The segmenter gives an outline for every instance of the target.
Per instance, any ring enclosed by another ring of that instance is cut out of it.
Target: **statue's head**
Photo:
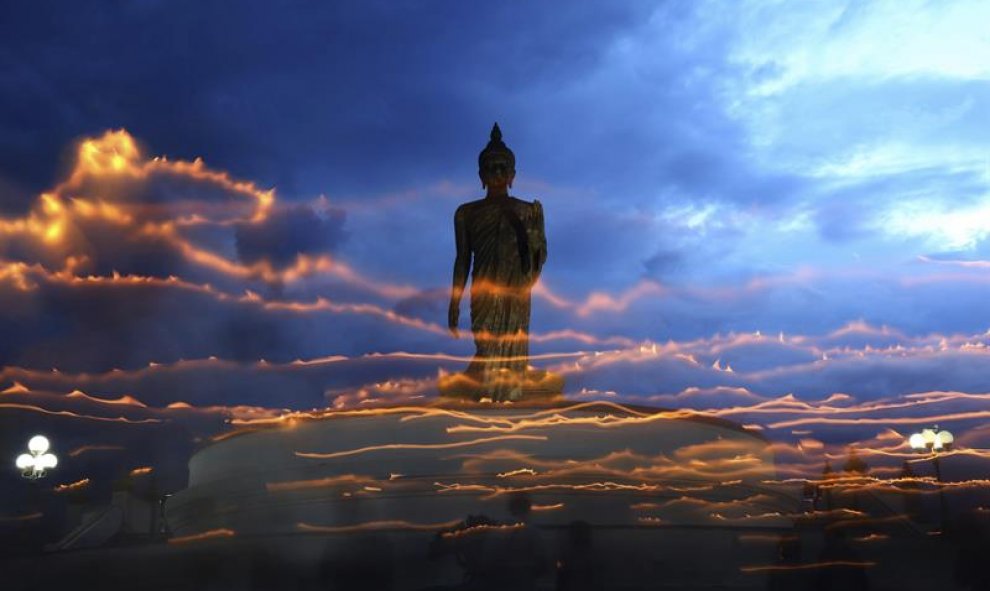
[[[502,185],[506,187],[511,187],[515,174],[515,158],[513,152],[503,143],[501,132],[496,122],[490,134],[490,141],[478,156],[479,174],[483,187],[498,187]]]

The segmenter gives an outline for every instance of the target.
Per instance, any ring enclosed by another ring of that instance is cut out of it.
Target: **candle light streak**
[[[741,572],[750,574],[757,573],[815,570],[838,567],[868,568],[874,566],[878,563],[871,561],[840,561],[828,561],[804,564],[790,565],[775,565],[745,566],[739,568]]]
[[[228,528],[219,528],[195,534],[173,537],[168,539],[168,543],[173,545],[184,544],[208,540],[227,538],[235,536],[237,532]]]
[[[91,482],[89,478],[84,478],[70,483],[55,485],[52,490],[56,493],[62,493],[80,490],[88,486]]]
[[[130,419],[122,416],[112,417],[106,417],[82,414],[66,411],[54,411],[45,409],[37,406],[17,403],[0,403],[0,409],[10,409],[21,410],[55,416],[105,422],[111,422],[129,424],[151,424],[164,422],[160,419],[149,418],[143,419]]]
[[[401,520],[380,520],[349,525],[331,526],[314,525],[302,522],[296,524],[297,529],[304,532],[336,534],[365,532],[370,531],[405,530],[410,531],[437,531],[456,526],[461,523],[460,520],[434,523],[418,523]]]
[[[108,276],[88,275],[80,276],[67,271],[51,271],[37,263],[30,265],[18,262],[0,261],[0,281],[7,279],[20,291],[32,291],[38,289],[38,280],[69,287],[102,286],[112,287],[125,286],[182,290],[209,297],[219,302],[250,305],[264,311],[302,314],[325,313],[372,316],[385,321],[431,334],[447,336],[448,330],[445,326],[401,314],[388,307],[371,303],[357,303],[335,302],[321,295],[310,301],[286,300],[270,300],[262,297],[256,292],[247,288],[242,295],[221,290],[208,283],[196,283],[175,276],[161,277],[114,273]],[[477,334],[478,338],[505,341],[527,339],[535,343],[573,341],[589,345],[634,347],[634,340],[620,336],[602,337],[572,329],[562,329],[548,332],[513,335],[493,335]],[[260,279],[273,283],[285,283],[302,273],[292,269],[276,274],[267,263],[258,263],[249,268],[207,254],[195,254],[201,262],[206,262],[230,275],[244,279]],[[326,265],[312,265],[309,258],[301,256],[297,259],[297,268],[321,268]],[[567,355],[579,356],[573,351]],[[191,245],[187,254],[193,253]]]
[[[890,539],[890,535],[875,533],[871,533],[864,536],[853,538],[853,541],[861,543],[868,543],[885,541]]]
[[[372,477],[352,474],[338,475],[315,479],[278,482],[272,482],[266,483],[265,487],[268,492],[281,492],[314,489],[331,488],[343,486],[362,487],[369,485],[376,485],[382,482]]]
[[[966,411],[922,417],[897,417],[869,418],[863,417],[846,419],[842,418],[820,417],[811,417],[771,423],[767,426],[774,429],[780,429],[795,426],[812,424],[821,425],[888,425],[892,424],[903,425],[914,425],[932,423],[947,423],[955,421],[990,418],[990,411]]]
[[[524,523],[515,523],[511,524],[482,524],[459,528],[451,531],[442,532],[441,536],[445,538],[455,538],[485,533],[492,532],[504,532],[518,530],[526,527]]]
[[[0,394],[25,394],[30,392],[30,389],[18,382],[14,381],[13,385],[1,391],[0,390]]]
[[[101,445],[93,444],[91,445],[84,445],[76,448],[68,452],[68,457],[76,457],[85,453],[96,451],[121,451],[127,448],[123,446],[117,445]]]
[[[306,452],[294,452],[297,457],[312,459],[330,459],[350,456],[385,450],[435,450],[456,448],[480,445],[496,442],[514,440],[545,441],[549,438],[545,436],[515,435],[506,435],[448,443],[426,444],[398,443],[368,446],[357,449],[326,453]]]
[[[661,484],[642,483],[633,484],[610,481],[601,482],[565,483],[558,482],[554,483],[512,487],[483,484],[473,484],[436,482],[437,492],[442,494],[447,493],[481,493],[480,500],[489,500],[506,495],[521,493],[567,492],[610,493],[612,492],[655,493],[671,490],[668,486]]]
[[[21,515],[7,516],[0,515],[0,523],[14,523],[32,521],[42,518],[45,515],[41,512],[33,512],[33,513]]]

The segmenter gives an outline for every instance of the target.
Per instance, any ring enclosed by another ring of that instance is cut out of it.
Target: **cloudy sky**
[[[989,6],[981,2],[674,2],[490,3],[300,2],[285,4],[131,1],[95,8],[78,3],[6,3],[0,23],[0,378],[5,450],[41,427],[63,435],[63,448],[118,447],[114,466],[148,463],[220,428],[225,417],[428,397],[439,369],[456,372],[473,352],[470,341],[451,339],[443,327],[453,258],[452,214],[458,203],[482,196],[475,160],[496,120],[518,161],[514,195],[544,203],[550,256],[534,298],[532,348],[540,364],[565,374],[568,396],[712,409],[770,401],[807,403],[815,416],[856,417],[855,434],[838,423],[820,438],[870,439],[889,426],[906,432],[933,417],[971,431],[971,445],[986,444],[987,347],[990,342],[990,157],[985,136],[990,90]],[[775,415],[738,416],[788,435],[792,429]],[[136,432],[153,443],[143,456],[126,448]]]

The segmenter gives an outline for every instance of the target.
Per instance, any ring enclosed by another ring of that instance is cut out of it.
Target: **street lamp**
[[[908,443],[915,452],[931,454],[937,483],[939,483],[939,496],[942,530],[945,526],[947,510],[946,500],[943,487],[938,453],[950,450],[954,442],[954,436],[947,430],[939,431],[937,424],[932,428],[923,430],[919,433],[911,434]]]
[[[912,434],[909,439],[909,444],[913,450],[920,452],[936,453],[950,449],[954,441],[954,438],[950,431],[945,430],[939,431],[937,425],[930,429],[924,429],[919,433]]]
[[[50,443],[48,439],[42,435],[36,435],[29,440],[28,445],[29,453],[25,453],[18,456],[16,460],[16,466],[22,472],[22,476],[31,480],[35,480],[43,477],[47,474],[45,471],[56,467],[58,462],[57,457],[51,453],[47,453],[50,447]]]

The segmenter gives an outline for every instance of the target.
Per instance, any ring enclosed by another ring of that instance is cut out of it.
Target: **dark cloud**
[[[97,15],[66,6],[56,14],[23,6],[11,7],[3,32],[7,44],[19,51],[6,53],[6,76],[0,76],[5,116],[0,123],[7,137],[29,136],[33,141],[10,143],[17,160],[4,159],[16,173],[39,188],[55,173],[51,157],[74,136],[125,125],[157,149],[174,156],[203,155],[224,169],[290,190],[314,191],[295,184],[307,170],[319,170],[323,179],[335,179],[338,187],[369,187],[368,180],[388,172],[394,180],[419,176],[424,169],[457,162],[455,155],[478,151],[492,118],[512,119],[514,89],[539,83],[548,85],[598,63],[611,38],[643,15],[642,8],[606,3],[577,7],[535,7],[512,2],[490,7],[483,19],[459,2],[445,3],[428,10],[364,3],[274,6],[252,1],[233,11],[219,4],[185,3],[111,7]],[[476,121],[478,137],[462,134],[464,121]]]
[[[296,205],[277,209],[261,222],[238,224],[235,234],[238,257],[247,264],[265,260],[279,266],[291,264],[300,255],[323,255],[333,253],[346,238],[345,226],[346,216],[344,211],[336,208],[326,208],[318,212],[308,205]]]
[[[423,319],[432,322],[439,322],[445,319],[450,296],[450,288],[436,288],[423,291],[415,295],[403,299],[397,302],[394,307],[395,312],[404,316]]]
[[[685,258],[683,253],[675,250],[662,248],[645,260],[643,262],[647,275],[657,278],[664,278],[684,268]]]

